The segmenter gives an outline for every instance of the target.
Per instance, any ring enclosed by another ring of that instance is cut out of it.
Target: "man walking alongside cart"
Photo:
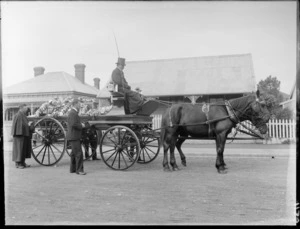
[[[23,169],[29,167],[31,166],[27,164],[25,162],[26,157],[27,158],[31,158],[32,147],[31,144],[31,139],[32,133],[34,129],[34,123],[29,124],[26,115],[28,108],[26,104],[23,104],[19,106],[19,110],[17,114],[14,116],[12,124],[11,135],[13,136],[13,140],[12,159],[15,163],[16,168]]]
[[[75,173],[79,175],[87,175],[84,171],[83,160],[83,154],[80,141],[82,132],[82,130],[85,126],[84,124],[80,122],[80,118],[78,114],[80,109],[80,102],[79,100],[75,98],[72,102],[72,106],[71,110],[68,115],[67,123],[68,127],[67,134],[67,139],[71,145],[72,151],[70,155],[70,173]]]

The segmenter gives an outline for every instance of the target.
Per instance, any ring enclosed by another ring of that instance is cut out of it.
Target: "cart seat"
[[[131,114],[129,108],[128,99],[127,101],[126,94],[125,94],[118,91],[118,85],[113,82],[110,82],[107,87],[111,94],[111,104],[114,104],[114,101],[124,100],[124,110],[125,114]],[[138,111],[134,112],[134,114],[139,115],[145,116],[149,116],[158,108],[159,104],[159,103],[154,100],[148,100],[150,101],[146,101]]]
[[[113,101],[118,100],[124,100],[124,93],[119,92],[118,89],[118,85],[112,82],[110,82],[107,87],[109,92],[111,93],[111,103],[113,103]]]
[[[119,101],[123,100],[124,106],[124,110],[125,114],[130,114],[129,107],[126,96],[125,94],[118,91],[118,85],[113,82],[110,82],[107,86],[107,88],[111,95],[110,97],[111,101],[111,104],[114,104],[115,101]]]

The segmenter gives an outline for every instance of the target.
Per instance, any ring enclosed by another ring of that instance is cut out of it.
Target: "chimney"
[[[76,64],[74,65],[75,69],[75,77],[81,81],[83,84],[85,81],[85,67],[87,67],[83,64]]]
[[[43,67],[34,67],[34,75],[35,77],[41,75],[43,75],[45,70],[45,68]]]
[[[99,79],[98,77],[93,79],[94,81],[94,87],[98,89],[100,88],[100,78]]]

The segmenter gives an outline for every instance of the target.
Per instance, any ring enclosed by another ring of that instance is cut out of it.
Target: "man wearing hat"
[[[138,111],[144,103],[144,100],[138,92],[134,91],[132,91],[124,76],[124,72],[123,72],[125,65],[126,67],[125,60],[126,59],[120,57],[119,56],[117,64],[116,62],[117,67],[113,70],[111,78],[114,83],[118,85],[118,92],[123,93],[127,99],[129,104],[129,113],[134,113]]]
[[[11,133],[13,137],[12,158],[12,159],[15,163],[15,167],[19,169],[22,169],[30,167],[30,165],[26,164],[25,161],[26,158],[31,158],[32,147],[31,144],[31,138],[32,134],[34,131],[34,123],[29,123],[26,114],[28,112],[28,108],[26,104],[20,104],[18,113],[14,116],[12,124]]]
[[[68,115],[67,122],[67,139],[71,145],[72,151],[70,155],[71,160],[70,167],[70,173],[75,173],[79,175],[87,175],[84,171],[83,162],[83,154],[80,140],[82,136],[82,130],[85,126],[82,122],[81,124],[80,118],[78,114],[80,109],[80,102],[76,97],[72,102],[72,107]]]

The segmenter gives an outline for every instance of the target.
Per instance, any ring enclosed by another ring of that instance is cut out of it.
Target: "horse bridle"
[[[254,122],[252,119],[254,111],[252,109],[251,114],[252,115],[249,115],[244,112],[240,110],[234,109],[229,101],[225,101],[225,103],[228,113],[230,114],[230,118],[233,122],[237,124],[237,123],[241,123],[237,114],[236,115],[236,111],[240,112],[242,116],[246,117],[252,120],[250,121],[253,122],[254,126],[259,129],[261,127],[265,124],[264,123],[263,121],[258,122]],[[259,101],[255,101],[256,103],[260,103]],[[227,107],[227,105],[230,109],[230,111]]]

